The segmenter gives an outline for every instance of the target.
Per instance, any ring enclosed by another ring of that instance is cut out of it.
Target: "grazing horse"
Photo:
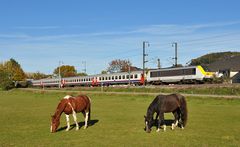
[[[64,112],[66,116],[67,126],[66,130],[67,132],[70,128],[69,114],[73,114],[73,117],[76,124],[76,130],[79,130],[79,126],[77,120],[76,113],[82,112],[85,118],[85,124],[84,129],[88,128],[87,127],[88,120],[90,120],[91,106],[91,100],[88,96],[84,95],[81,95],[74,97],[67,95],[60,101],[58,105],[54,115],[50,117],[52,117],[51,122],[51,126],[50,130],[52,133],[56,132],[57,129],[60,123],[60,117],[63,112]]]
[[[154,113],[157,113],[156,120],[159,115],[159,118],[157,126],[157,132],[161,131],[160,130],[160,125],[163,124],[163,128],[165,132],[166,130],[166,126],[164,120],[164,113],[168,113],[171,112],[173,113],[175,118],[174,123],[172,123],[172,130],[177,126],[179,122],[181,128],[183,129],[186,125],[187,121],[187,104],[185,99],[184,96],[183,96],[179,94],[171,94],[169,95],[160,95],[156,96],[156,97],[149,106],[147,112],[146,116],[144,116],[145,118],[145,129],[147,133],[150,133],[151,132],[151,128],[153,125],[155,121],[154,122],[153,117]]]

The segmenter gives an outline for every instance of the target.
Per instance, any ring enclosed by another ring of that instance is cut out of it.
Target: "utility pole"
[[[60,67],[61,69],[61,64],[63,64],[63,62],[61,61],[59,61],[59,67],[58,71],[59,75],[58,78],[59,76],[59,88],[61,88],[61,71]]]
[[[175,47],[175,58],[172,59],[175,59],[175,67],[177,67],[177,58],[178,60],[177,55],[177,42],[173,42],[172,45],[172,47]]]
[[[86,61],[82,61],[82,63],[84,66],[83,72],[86,73],[87,72],[86,65]]]
[[[150,45],[149,42],[145,41],[143,41],[143,75],[144,81],[143,79],[143,84],[145,87],[145,63],[149,61],[146,61],[145,57],[149,55],[145,53],[146,44],[149,48]]]
[[[158,67],[159,70],[161,67],[160,63],[160,59],[158,57],[157,61],[158,65],[157,63]]]
[[[131,72],[130,67],[130,63],[129,65],[130,61],[128,59],[128,85],[130,88],[130,83],[131,85],[130,80],[130,74]]]

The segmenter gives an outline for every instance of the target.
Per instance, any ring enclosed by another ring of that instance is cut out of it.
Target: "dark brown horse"
[[[172,94],[170,95],[160,95],[156,96],[156,97],[149,106],[147,112],[146,116],[144,116],[145,118],[145,126],[146,132],[150,133],[151,132],[151,128],[153,125],[155,121],[153,118],[154,113],[157,113],[156,120],[159,115],[159,118],[157,126],[157,132],[161,131],[160,130],[160,125],[163,124],[163,128],[165,132],[166,128],[166,126],[164,120],[164,113],[167,113],[172,112],[174,115],[175,119],[173,124],[172,125],[172,130],[177,126],[179,122],[181,128],[183,129],[185,126],[187,122],[187,104],[184,96],[183,96],[179,94]]]
[[[60,117],[63,112],[65,113],[67,122],[67,127],[66,131],[70,130],[69,114],[73,114],[73,117],[76,124],[76,130],[79,130],[79,126],[77,120],[76,113],[82,112],[84,116],[85,120],[85,124],[84,129],[88,128],[87,127],[88,120],[90,120],[91,106],[91,101],[89,97],[85,95],[81,95],[74,97],[67,95],[62,99],[58,105],[54,115],[52,117],[51,122],[51,126],[50,130],[52,133],[56,131],[60,123]]]

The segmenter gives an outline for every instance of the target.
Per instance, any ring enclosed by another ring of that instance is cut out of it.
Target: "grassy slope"
[[[50,116],[54,111],[59,101],[65,94],[61,93],[36,93],[16,91],[8,92],[0,92],[0,110],[1,114],[0,125],[0,130],[1,134],[0,141],[1,146],[85,146],[172,146],[238,146],[240,142],[239,132],[240,128],[239,124],[240,120],[239,114],[240,104],[240,100],[233,100],[198,98],[187,97],[189,112],[189,120],[185,130],[178,129],[171,131],[169,125],[166,132],[155,133],[156,127],[149,135],[143,131],[144,125],[143,117],[150,102],[152,101],[153,97],[133,96],[99,95],[90,95],[93,101],[92,108],[92,119],[96,123],[84,131],[82,127],[78,132],[74,128],[67,133],[63,130],[53,134],[49,132],[50,130]],[[66,127],[64,114],[62,115],[60,127]],[[171,119],[173,115],[167,114],[165,119]],[[84,117],[79,114],[78,119],[82,122]]]

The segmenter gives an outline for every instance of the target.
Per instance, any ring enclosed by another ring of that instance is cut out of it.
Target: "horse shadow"
[[[96,119],[93,120],[89,120],[88,123],[88,127],[90,127],[94,125],[100,121]],[[80,130],[85,124],[85,122],[78,122],[79,128]],[[59,132],[67,129],[67,126],[65,126],[60,128],[56,131]],[[74,123],[70,125],[70,129],[68,130],[71,130],[76,127],[76,124]]]
[[[170,119],[165,119],[164,122],[166,126],[172,126],[172,123],[174,123],[174,120]],[[158,119],[155,119],[153,124],[152,127],[156,127],[157,129],[158,125]],[[162,126],[163,125],[163,121],[160,125]],[[144,131],[146,131],[146,128],[144,128]]]
[[[173,122],[174,124],[174,120],[170,119],[165,119],[164,122],[166,126],[171,126],[172,124]],[[158,119],[156,119],[153,125],[154,126],[156,126],[157,128],[158,123]],[[162,123],[159,125],[163,125],[163,121]]]

